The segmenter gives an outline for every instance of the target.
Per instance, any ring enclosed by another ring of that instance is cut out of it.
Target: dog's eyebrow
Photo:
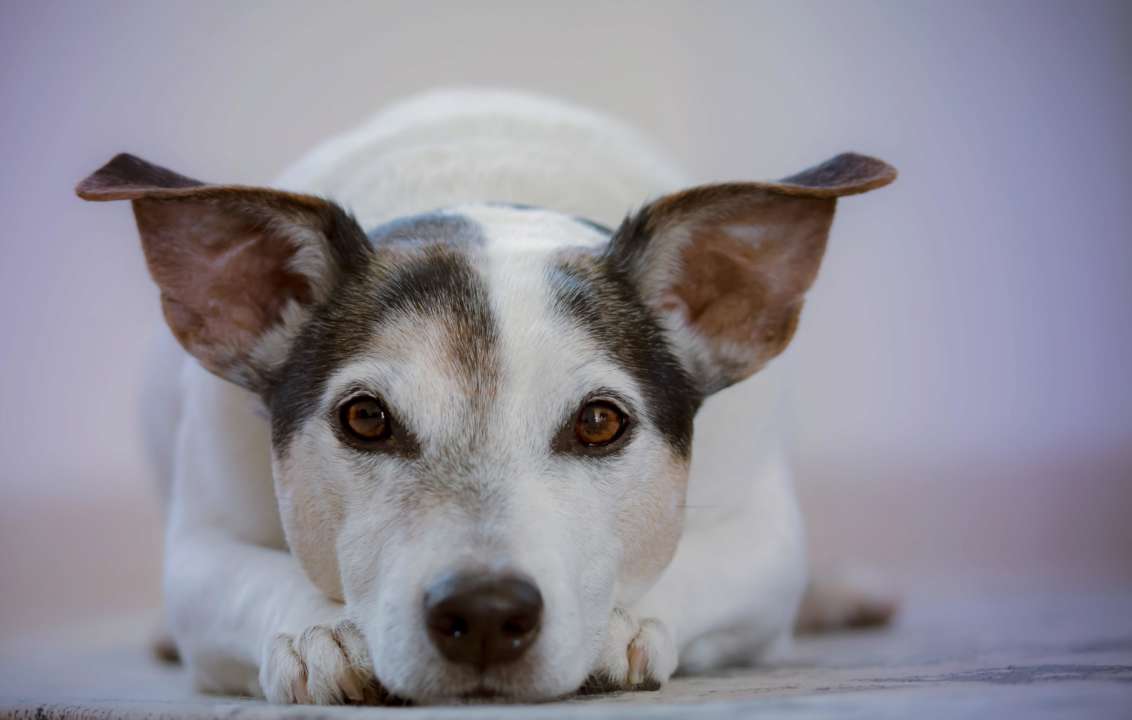
[[[282,448],[302,424],[318,411],[330,376],[381,341],[381,329],[387,322],[410,315],[438,318],[446,327],[447,348],[463,382],[479,396],[488,397],[498,379],[493,375],[500,363],[496,362],[498,327],[491,309],[488,291],[466,252],[448,243],[405,246],[389,240],[409,231],[409,225],[397,223],[382,235],[375,254],[367,266],[354,269],[304,327],[271,390],[269,400],[272,415],[273,443]],[[433,230],[458,228],[460,236],[470,244],[479,232],[477,223],[457,215],[444,215],[415,227]]]
[[[547,276],[554,312],[589,333],[614,361],[636,380],[641,389],[645,406],[643,410],[679,456],[686,457],[690,454],[693,420],[702,398],[694,384],[673,353],[659,324],[642,302],[636,289],[626,278],[605,265],[600,258],[584,253],[563,254],[548,270]]]

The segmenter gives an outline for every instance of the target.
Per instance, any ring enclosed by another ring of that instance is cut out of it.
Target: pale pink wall
[[[877,560],[906,578],[935,573],[1002,574],[1038,578],[1132,579],[1132,321],[1132,82],[1132,13],[1126,3],[981,2],[892,3],[565,3],[558,7],[513,3],[76,3],[6,3],[0,23],[0,369],[0,631],[94,608],[143,606],[153,602],[159,534],[136,433],[140,359],[158,310],[126,208],[82,204],[70,194],[75,181],[121,149],[208,179],[262,184],[318,139],[351,126],[388,99],[440,84],[477,83],[528,87],[608,109],[651,131],[703,180],[779,176],[848,148],[879,154],[901,168],[897,186],[843,203],[827,262],[792,352],[797,453],[819,542]],[[118,593],[110,576],[132,589]]]

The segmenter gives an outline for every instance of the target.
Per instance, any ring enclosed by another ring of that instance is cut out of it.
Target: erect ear
[[[320,198],[260,188],[204,184],[127,154],[121,154],[78,184],[75,191],[83,199],[95,201],[131,200],[148,268],[160,289],[165,320],[182,346],[212,372],[249,389],[262,393],[271,374],[286,357],[289,345],[314,305],[326,299],[344,269],[363,260],[371,250],[365,236],[354,220],[338,206]]]
[[[683,361],[706,395],[750,376],[786,348],[796,328],[804,298],[818,271],[833,217],[837,197],[865,192],[893,182],[897,171],[878,159],[845,153],[811,169],[772,183],[733,183],[697,187],[658,199],[627,219],[615,233],[607,251],[607,259],[634,282],[646,303],[662,318]]]

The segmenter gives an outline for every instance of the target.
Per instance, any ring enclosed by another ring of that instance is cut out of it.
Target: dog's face
[[[481,206],[405,219],[369,233],[375,252],[344,281],[301,333],[270,394],[278,492],[291,545],[323,589],[346,599],[371,644],[379,676],[393,692],[420,699],[487,691],[513,697],[547,697],[571,691],[581,683],[596,657],[613,604],[631,601],[669,561],[679,534],[692,421],[700,395],[664,340],[661,328],[628,286],[602,266],[601,249],[609,235],[572,218],[537,210]],[[543,601],[535,640],[522,656],[508,663],[460,662],[461,652],[432,642],[425,603],[463,576],[528,581]]]
[[[121,155],[79,186],[84,198],[132,199],[149,266],[161,289],[166,318],[180,342],[210,370],[261,395],[271,414],[276,489],[289,545],[314,583],[330,596],[344,600],[369,642],[377,676],[392,693],[421,702],[486,693],[517,699],[549,698],[575,690],[592,670],[613,608],[630,606],[666,567],[679,540],[694,415],[703,397],[751,374],[786,347],[823,251],[837,196],[874,188],[891,180],[891,168],[867,158],[847,155],[778,184],[734,184],[692,189],[651,203],[613,233],[586,221],[539,209],[494,205],[462,207],[409,218],[364,233],[340,208],[324,200],[266,190],[206,185]]]

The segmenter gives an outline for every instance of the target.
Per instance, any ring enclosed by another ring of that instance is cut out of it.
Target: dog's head
[[[694,414],[705,396],[751,375],[785,348],[796,328],[804,297],[818,270],[837,198],[889,183],[895,172],[881,161],[848,154],[777,183],[737,183],[694,188],[651,202],[614,231],[545,209],[480,204],[400,220],[366,232],[341,208],[323,199],[263,189],[203,184],[123,154],[79,184],[78,193],[87,200],[132,200],[149,269],[160,288],[165,317],[180,343],[210,371],[259,394],[270,411],[277,496],[289,546],[317,587],[345,602],[369,641],[377,675],[392,693],[420,701],[487,692],[519,699],[548,698],[577,689],[595,664],[612,608],[631,605],[669,563],[680,535]]]

